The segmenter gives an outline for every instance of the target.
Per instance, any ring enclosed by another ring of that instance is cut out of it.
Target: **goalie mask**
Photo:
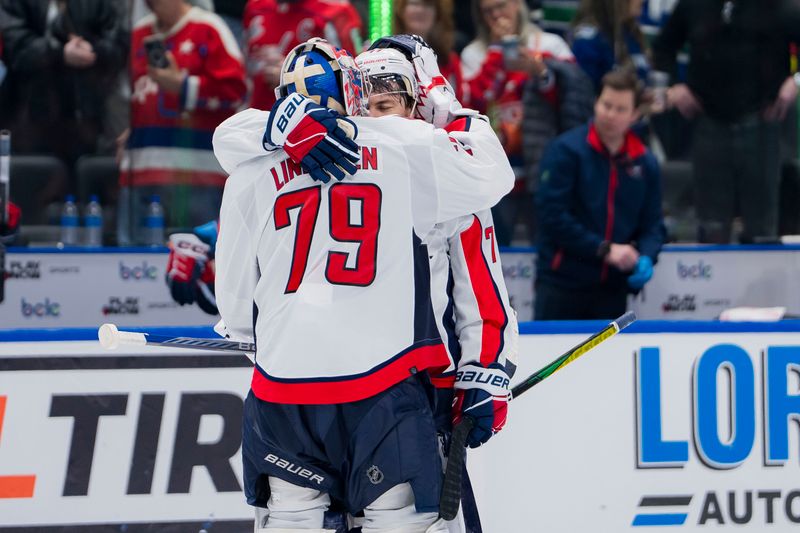
[[[404,54],[397,50],[388,48],[369,50],[361,54],[356,58],[356,62],[365,79],[366,92],[367,98],[379,95],[396,95],[403,100],[407,108],[413,109],[416,103],[419,94],[414,67]]]
[[[290,94],[298,93],[308,97],[317,104],[348,116],[361,116],[365,113],[364,102],[363,77],[353,58],[347,51],[335,47],[323,39],[314,38],[297,46],[287,55],[281,69],[279,86],[275,90],[276,98],[280,99]]]

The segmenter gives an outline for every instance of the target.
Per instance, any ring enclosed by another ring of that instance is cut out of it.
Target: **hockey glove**
[[[422,119],[438,128],[442,128],[453,120],[453,116],[462,106],[458,101],[454,90],[447,79],[443,77],[439,69],[436,57],[432,49],[426,46],[419,46],[419,55],[415,56],[413,62],[418,79],[419,87],[419,102],[416,108],[417,112]]]
[[[329,182],[331,177],[341,180],[347,175],[355,174],[359,157],[359,148],[354,140],[357,135],[357,128],[353,122],[332,110],[320,106],[301,94],[295,93],[277,101],[272,108],[263,139],[263,145],[267,152],[282,148],[287,155],[315,180],[325,183]]]
[[[466,444],[471,448],[477,447],[487,442],[493,435],[501,430],[506,422],[509,397],[509,378],[502,366],[493,362],[488,368],[473,364],[466,364],[458,370],[454,386],[455,392],[453,411],[453,425],[457,424],[465,416],[471,417],[475,423],[467,438]]]
[[[653,276],[653,264],[651,258],[647,256],[640,256],[632,274],[628,278],[627,282],[629,287],[634,290],[641,290],[644,286]]]
[[[197,235],[189,233],[170,234],[169,241],[170,254],[168,258],[166,280],[173,299],[181,305],[193,304],[197,299],[197,293],[201,284],[207,284],[202,278],[208,279],[209,275],[206,271],[208,266],[210,246],[199,239]],[[213,284],[213,271],[211,280]]]
[[[0,243],[5,244],[11,244],[17,236],[19,232],[19,224],[21,216],[21,210],[17,205],[9,201],[8,204],[8,219],[6,223],[0,223]]]

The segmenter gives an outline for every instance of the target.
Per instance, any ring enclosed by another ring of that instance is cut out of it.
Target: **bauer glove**
[[[354,123],[332,110],[320,106],[301,94],[295,93],[277,101],[272,108],[263,140],[263,145],[267,152],[282,148],[288,156],[315,180],[327,183],[332,177],[341,180],[347,175],[355,174],[359,157],[359,148],[354,140],[357,135],[357,129]]]
[[[467,438],[466,443],[470,448],[475,448],[487,442],[493,435],[501,430],[506,423],[508,403],[510,397],[509,386],[510,379],[503,367],[497,363],[493,363],[487,368],[474,364],[464,364],[457,372],[454,386],[455,392],[453,410],[453,421],[454,427],[465,416],[471,417],[475,423]]]
[[[167,265],[166,281],[173,299],[181,305],[190,305],[196,302],[207,314],[217,314],[217,310],[213,291],[214,281],[214,274],[210,259],[211,247],[202,241],[197,235],[189,233],[170,234],[169,243],[170,252]]]

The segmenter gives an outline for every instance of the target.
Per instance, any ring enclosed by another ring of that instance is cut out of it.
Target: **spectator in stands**
[[[7,69],[3,60],[3,46],[2,33],[0,33],[0,85],[1,87],[5,79],[7,73]]]
[[[214,129],[243,103],[246,91],[242,55],[230,30],[217,15],[192,6],[184,0],[146,0],[152,13],[134,26],[131,55],[132,107],[131,127],[121,165],[121,185],[119,238],[122,243],[141,241],[136,234],[143,210],[151,194],[160,194],[164,203],[168,226],[185,226],[197,225],[217,216],[226,175],[214,157],[211,142]]]
[[[415,34],[424,38],[430,45],[436,53],[440,70],[443,76],[448,79],[455,92],[458,100],[462,100],[464,95],[460,59],[458,55],[454,50],[454,41],[453,4],[452,0],[397,0],[395,4],[394,23],[394,34]]]
[[[56,155],[71,167],[80,154],[95,153],[106,113],[106,95],[114,90],[120,71],[124,68],[128,45],[128,33],[122,25],[116,4],[107,0],[86,0],[79,2],[55,2],[48,0],[0,0],[0,28],[4,43],[4,59],[9,70],[10,102],[4,102],[14,113],[10,119],[14,134],[15,153],[38,153]]]
[[[675,73],[676,55],[689,43],[690,55],[686,83],[676,83],[667,91],[668,104],[678,109],[683,116],[696,121],[692,154],[699,241],[711,243],[730,243],[732,236],[732,220],[739,214],[743,220],[742,242],[751,242],[758,238],[776,238],[777,227],[780,153],[779,148],[780,123],[797,97],[798,88],[790,73],[789,42],[797,39],[800,25],[789,23],[796,20],[797,4],[786,0],[679,0],[672,14],[654,44],[655,65],[660,70]]]
[[[527,235],[534,224],[531,207],[533,203],[530,182],[532,176],[526,176],[524,170],[522,129],[523,123],[523,93],[526,83],[534,84],[539,92],[552,103],[556,105],[557,91],[552,73],[548,69],[545,60],[573,61],[573,56],[566,42],[557,35],[544,32],[530,21],[528,9],[523,0],[473,0],[473,13],[479,36],[463,50],[461,58],[466,90],[464,104],[488,115],[498,133],[517,176],[516,188],[493,209],[498,242],[502,245],[509,245],[516,226],[521,225],[528,228],[523,234]]]
[[[642,94],[636,74],[628,70],[615,70],[603,76],[601,92],[596,102],[594,121],[560,136],[547,148],[541,164],[541,184],[537,198],[540,222],[538,246],[535,315],[536,320],[614,319],[625,311],[628,291],[639,291],[650,278],[664,239],[658,161],[629,129],[638,118]]]
[[[572,49],[578,63],[591,78],[598,92],[600,88],[602,77],[611,70],[617,67],[634,67],[640,79],[645,82],[650,69],[649,50],[638,21],[642,13],[643,0],[582,0],[574,21],[574,36],[572,42]]]
[[[247,45],[247,71],[253,85],[251,107],[269,111],[275,101],[274,88],[278,85],[280,69],[286,54],[296,46],[313,37],[322,37],[337,47],[344,48],[354,56],[360,52],[362,47],[361,35],[362,23],[357,11],[350,3],[339,0],[248,0],[245,10],[244,23]]]
[[[241,48],[244,44],[243,18],[245,5],[248,0],[214,0],[214,10],[228,25]]]

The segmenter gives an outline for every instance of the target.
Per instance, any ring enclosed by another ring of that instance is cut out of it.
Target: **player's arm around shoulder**
[[[484,210],[493,206],[513,188],[515,177],[500,141],[486,118],[474,112],[459,116],[445,128],[432,130],[429,147],[439,194],[439,221],[453,219],[468,214]]]
[[[263,144],[264,131],[270,115],[268,112],[251,108],[240,112],[223,121],[215,130],[212,141],[215,156],[226,173],[232,174],[238,166],[249,160],[266,154]]]

